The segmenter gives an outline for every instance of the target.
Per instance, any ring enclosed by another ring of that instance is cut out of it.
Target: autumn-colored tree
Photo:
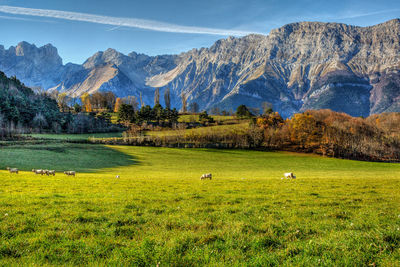
[[[320,135],[322,134],[318,121],[310,114],[303,113],[301,114],[295,114],[290,121],[290,128],[291,130],[290,135],[292,142],[298,143],[302,147],[310,146],[319,140]]]
[[[61,112],[65,112],[68,108],[68,103],[69,99],[66,93],[61,93],[57,95],[57,101],[59,108]]]
[[[88,93],[84,93],[81,97],[82,105],[85,112],[92,112],[93,110],[92,105],[90,101],[90,95]]]
[[[114,106],[114,111],[116,114],[119,110],[121,105],[122,105],[123,101],[121,98],[117,98]]]
[[[281,127],[284,123],[284,121],[283,119],[278,112],[272,112],[274,113],[269,113],[257,118],[257,125],[262,128],[264,129],[273,128],[277,128]]]

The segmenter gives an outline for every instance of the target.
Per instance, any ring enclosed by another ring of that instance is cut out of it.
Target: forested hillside
[[[59,111],[57,103],[55,100],[44,94],[35,94],[32,89],[28,88],[23,84],[14,76],[9,78],[2,72],[0,72],[0,136],[3,137],[9,135],[14,132],[23,132],[30,128],[55,129],[60,127],[62,123],[62,115]]]
[[[8,78],[4,73],[0,71],[0,139],[15,137],[16,134],[36,132],[52,132],[57,133],[61,132],[76,133],[105,132],[118,130],[118,126],[113,126],[107,118],[99,117],[94,114],[82,113],[60,112],[60,104],[56,100],[46,93],[36,93],[18,80],[15,76]]]

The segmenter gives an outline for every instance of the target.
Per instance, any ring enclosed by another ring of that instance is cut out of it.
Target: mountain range
[[[233,110],[242,103],[250,107],[259,108],[264,101],[272,104],[273,108],[287,118],[295,113],[309,109],[322,109],[326,108],[347,113],[353,116],[368,116],[372,114],[386,112],[400,112],[400,19],[395,19],[368,28],[336,23],[304,22],[293,23],[271,31],[269,35],[250,35],[240,38],[231,37],[219,40],[209,48],[196,49],[176,55],[149,56],[133,52],[125,55],[113,49],[98,52],[86,60],[82,65],[69,63],[64,65],[55,47],[50,44],[40,47],[24,42],[6,49],[0,45],[0,70],[10,76],[14,75],[27,86],[60,91],[77,98],[84,93],[93,93],[97,91],[112,91],[119,97],[142,94],[145,104],[152,104],[155,88],[159,88],[161,96],[168,87],[171,92],[171,102],[173,107],[181,108],[180,96],[183,92],[188,98],[188,103],[196,102],[200,108],[208,110],[217,107],[221,110]]]

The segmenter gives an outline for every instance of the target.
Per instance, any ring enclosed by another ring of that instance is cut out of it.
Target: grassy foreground
[[[364,266],[369,265],[396,266],[400,264],[400,164],[357,162],[290,153],[275,153],[239,150],[177,149],[114,146],[105,148],[91,145],[82,145],[79,155],[85,159],[85,169],[75,158],[76,169],[82,168],[75,179],[58,174],[54,177],[36,176],[28,172],[12,175],[0,170],[0,265],[88,265],[93,266],[106,265],[173,266],[211,265],[216,266],[266,266],[270,265],[331,266]],[[6,160],[13,167],[30,169],[30,159],[35,158],[39,164],[42,157],[58,156],[56,164],[66,162],[76,147],[65,146],[63,152],[46,151],[22,160],[21,156],[32,152],[23,148],[16,148],[6,156],[3,147],[0,153],[0,161]],[[294,171],[298,180],[281,180],[282,172]],[[105,165],[101,148],[116,154],[107,154],[110,161],[115,157],[114,164]],[[215,178],[211,181],[199,181],[199,175],[211,171]],[[84,154],[91,149],[99,149],[98,153]],[[116,166],[123,159],[131,161]]]

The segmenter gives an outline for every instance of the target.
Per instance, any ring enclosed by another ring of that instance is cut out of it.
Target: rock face
[[[211,48],[194,49],[179,55],[171,55],[152,57],[134,53],[124,55],[112,49],[96,53],[81,66],[72,64],[63,65],[55,48],[49,45],[40,48],[24,43],[6,50],[0,46],[0,69],[9,75],[15,75],[29,86],[41,86],[47,89],[64,91],[73,96],[78,96],[86,92],[92,93],[98,90],[114,92],[117,96],[138,95],[142,93],[146,103],[151,104],[155,86],[160,88],[161,96],[166,88],[170,88],[172,105],[181,108],[179,97],[183,91],[188,97],[188,103],[197,102],[202,110],[218,107],[222,110],[234,110],[238,105],[243,104],[257,108],[264,102],[268,102],[285,117],[307,109],[319,109],[328,108],[355,116],[367,116],[374,113],[400,111],[400,20],[396,19],[370,27],[358,27],[335,23],[302,22],[290,24],[272,31],[268,36],[258,35],[251,35],[241,38],[229,38],[217,41]]]
[[[15,75],[23,82],[32,87],[40,87],[49,88],[60,82],[60,73],[63,68],[62,60],[58,54],[57,49],[50,44],[48,44],[42,47],[38,48],[34,45],[25,42],[21,42],[15,47],[11,47],[6,51],[3,46],[0,46],[0,70],[4,72],[8,75]]]

